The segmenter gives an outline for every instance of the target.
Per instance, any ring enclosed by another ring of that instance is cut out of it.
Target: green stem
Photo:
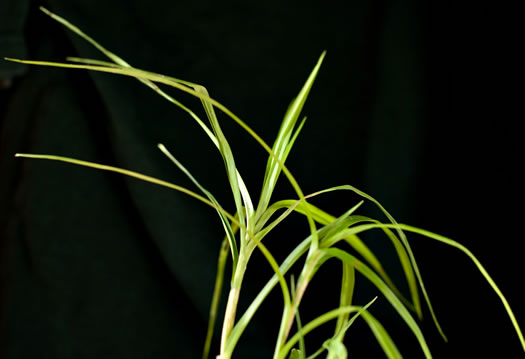
[[[248,261],[249,255],[245,249],[247,247],[243,246],[239,255],[238,261],[236,266],[229,294],[222,328],[220,354],[217,359],[229,359],[232,353],[226,351],[226,347],[227,341],[235,322],[235,318],[242,284]]]
[[[217,273],[215,286],[212,301],[210,308],[209,320],[206,338],[203,351],[203,359],[208,359],[208,357],[211,346],[216,320],[220,299],[223,286],[223,283],[225,268],[229,252],[229,243],[227,238],[225,238],[222,243],[219,256],[217,267]]]
[[[312,272],[315,266],[315,260],[311,261],[307,259],[298,281],[292,305],[284,308],[280,329],[274,353],[274,358],[278,357],[281,349],[289,336],[296,314],[298,308],[303,297],[307,287],[308,287]]]

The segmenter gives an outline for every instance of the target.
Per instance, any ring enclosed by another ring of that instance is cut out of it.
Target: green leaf
[[[219,303],[223,285],[224,274],[229,250],[229,242],[227,238],[225,238],[222,243],[219,255],[217,266],[217,270],[214,290],[210,307],[210,311],[209,315],[207,332],[204,346],[203,350],[203,354],[202,358],[207,359],[209,355],[210,350],[217,316]]]
[[[361,315],[365,320],[372,331],[378,342],[389,359],[402,359],[402,356],[391,338],[387,332],[377,319],[373,317],[370,313],[364,311]]]
[[[200,184],[182,164],[171,154],[163,144],[158,144],[158,148],[185,174],[201,191],[202,193],[206,195],[211,202],[217,205],[217,207],[222,208],[214,196]],[[232,228],[226,216],[219,211],[217,211],[223,225],[227,238],[228,239],[233,261],[233,268],[235,268],[237,264],[238,258],[238,252],[235,238],[233,232]]]
[[[220,212],[234,223],[242,228],[243,226],[238,220],[225,210],[206,198],[201,196],[194,192],[185,188],[166,181],[132,171],[116,167],[65,157],[61,156],[34,154],[30,154],[16,153],[15,157],[52,160],[69,163],[86,167],[94,168],[100,170],[119,173],[131,177],[172,189],[188,195],[204,203]]]
[[[458,249],[467,255],[474,263],[483,276],[487,281],[493,290],[498,296],[504,307],[512,323],[523,350],[525,353],[525,342],[523,334],[512,310],[508,302],[503,294],[492,278],[476,257],[472,253],[472,252],[458,242],[443,236],[419,228],[404,224],[397,224],[401,229],[419,234],[425,237],[433,239]],[[395,226],[388,225],[391,228]]]
[[[300,359],[304,359],[306,351],[305,346],[304,336],[300,336],[299,341],[299,348],[300,348],[298,352],[300,354],[299,357]],[[295,314],[297,326],[299,331],[301,331],[302,327],[302,323],[301,321],[298,307],[294,307]],[[293,275],[292,275],[291,279],[292,295],[292,302],[297,304],[296,299],[296,290],[295,283]],[[292,353],[293,353],[295,349],[292,349]]]
[[[325,323],[336,318],[343,313],[349,313],[361,311],[361,315],[365,321],[369,326],[389,359],[398,359],[402,358],[392,340],[386,331],[369,312],[360,307],[354,306],[349,306],[345,307],[341,307],[326,313],[316,318],[304,326],[300,333],[296,333],[283,347],[279,355],[279,359],[285,357],[298,340],[299,335],[305,335]],[[335,346],[336,353],[341,353],[340,346]],[[314,355],[317,356],[321,351],[317,351]],[[328,347],[331,344],[327,343]]]
[[[414,307],[417,302],[413,304],[402,295],[383,268],[381,264],[374,255],[362,241],[355,236],[351,236],[345,239],[349,245],[353,247],[381,276],[385,281],[411,310],[415,310],[421,320],[422,314],[419,306]],[[419,298],[417,295],[417,285],[407,252],[402,244],[395,234],[389,228],[381,228],[392,242],[399,258],[412,294],[412,298]],[[363,222],[380,223],[379,221],[365,216],[353,216],[347,220],[347,227]],[[332,234],[326,236],[322,242],[322,247],[331,247],[335,242],[339,240],[339,231],[333,231]],[[338,239],[334,241],[334,237],[338,237]],[[339,229],[344,228],[341,225]],[[416,294],[413,293],[415,290]]]
[[[415,335],[427,359],[432,357],[423,335],[418,325],[412,317],[409,312],[400,300],[395,294],[384,282],[380,277],[365,264],[352,255],[337,248],[324,248],[318,250],[328,257],[326,258],[335,257],[346,263],[353,265],[355,269],[365,276],[370,282],[376,286],[390,303],[407,324]],[[360,225],[361,229],[367,230],[365,228],[372,225]],[[348,231],[354,229],[354,230],[359,227],[353,227],[347,230]]]
[[[323,52],[320,57],[316,65],[297,96],[292,102],[287,111],[282,122],[276,139],[273,144],[272,151],[276,156],[269,156],[265,173],[262,190],[256,213],[258,218],[267,208],[280,173],[288,155],[295,139],[301,128],[302,124],[292,137],[294,127],[310,91],[327,52]]]
[[[357,318],[363,314],[375,301],[378,298],[376,297],[373,299],[353,315],[352,318],[345,323],[344,327],[331,338],[324,342],[322,347],[311,356],[307,359],[313,359],[322,353],[326,349],[330,346],[332,341],[334,341],[342,343],[346,332]],[[351,313],[343,313],[340,317],[342,316],[347,317]]]
[[[340,307],[350,306],[352,303],[353,294],[355,285],[355,271],[353,265],[348,263],[342,262],[342,279],[340,295]],[[349,314],[345,313],[338,317],[335,332],[336,335],[340,333],[344,336],[343,328],[348,319]]]
[[[74,62],[92,65],[121,68],[132,68],[130,64],[115,54],[104,47],[77,27],[65,19],[51,12],[43,7],[40,7],[41,10],[53,19],[61,24],[88,42],[92,45],[115,63],[97,60],[86,59],[75,57],[68,57],[67,60]],[[218,143],[216,139],[208,128],[195,113],[178,101],[163,91],[151,81],[143,78],[137,77],[138,80],[146,85],[163,97],[185,111],[197,122],[210,138],[214,144],[218,147]],[[178,79],[171,78],[182,84],[189,86],[196,85],[190,82]]]
[[[342,215],[336,223],[336,218],[311,204],[292,200],[282,200],[271,205],[260,219],[256,228],[257,233],[256,237],[261,239],[290,214],[292,210],[304,214],[306,213],[304,207],[307,206],[314,220],[327,226],[320,232],[320,236],[324,237],[321,243],[322,248],[331,246],[332,233],[338,233],[339,229],[345,226],[350,226],[362,222],[370,222],[379,223],[375,220],[364,216],[349,216],[356,211],[363,202],[362,201],[348,211],[347,216]],[[411,310],[414,310],[414,305],[404,297],[394,284],[374,254],[368,248],[363,241],[359,239],[356,235],[351,235],[344,239],[381,275],[385,281]],[[408,256],[403,246],[399,243],[399,239],[387,228],[382,228],[393,242],[410,285],[414,286],[413,273],[409,261]],[[278,210],[284,208],[288,208],[283,214],[262,230],[258,226],[266,223],[273,214]],[[338,186],[309,195],[305,198],[309,198],[338,189]],[[332,228],[330,233],[323,232]]]
[[[349,185],[340,186],[331,188],[331,190],[349,190],[374,203],[385,215],[393,225],[393,228],[397,231],[399,238],[405,247],[416,277],[432,317],[434,324],[445,341],[447,340],[445,335],[440,326],[434,311],[425,287],[416,261],[411,248],[405,235],[395,219],[392,216],[376,199],[360,190]],[[411,289],[412,298],[417,314],[421,313],[418,294],[414,283],[409,282],[409,286]],[[377,228],[383,228],[382,226]]]

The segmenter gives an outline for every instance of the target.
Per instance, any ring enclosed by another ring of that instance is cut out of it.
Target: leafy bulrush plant
[[[224,279],[227,260],[232,259],[232,270],[217,359],[230,359],[240,338],[264,300],[275,287],[279,285],[284,305],[273,355],[273,359],[304,358],[312,359],[327,351],[327,358],[347,358],[347,350],[344,343],[345,334],[359,316],[366,322],[387,357],[391,359],[402,357],[391,337],[369,310],[376,298],[364,305],[356,305],[353,300],[354,284],[357,272],[373,284],[391,305],[414,334],[426,358],[432,358],[431,352],[414,316],[422,318],[422,301],[427,305],[437,328],[446,341],[445,336],[438,323],[414,256],[404,232],[410,232],[427,237],[459,249],[471,259],[501,300],[513,325],[522,347],[525,352],[525,340],[510,306],[497,286],[478,260],[462,245],[446,237],[397,222],[381,204],[369,195],[349,185],[340,186],[305,195],[285,163],[305,121],[300,114],[325,57],[323,53],[300,91],[287,110],[276,138],[271,148],[256,132],[225,106],[210,97],[205,87],[191,82],[134,68],[118,56],[103,47],[68,21],[42,8],[45,13],[90,43],[111,60],[103,61],[79,58],[68,58],[69,63],[61,63],[7,59],[28,64],[98,71],[133,77],[187,113],[199,125],[222,156],[235,205],[235,212],[228,212],[220,204],[161,143],[157,147],[190,179],[201,194],[171,183],[129,170],[71,158],[38,154],[16,154],[16,157],[53,160],[119,173],[185,193],[215,209],[225,232],[218,260],[218,267],[211,305],[208,329],[203,352],[203,358],[209,357]],[[254,197],[245,184],[229,144],[215,113],[216,109],[220,110],[246,131],[269,154],[258,202],[254,202]],[[299,315],[300,304],[314,276],[328,260],[340,261],[342,268],[342,278],[339,290],[340,306],[307,323],[301,323]],[[305,217],[310,234],[279,264],[264,244],[265,237],[294,211]],[[405,298],[391,280],[380,262],[358,235],[373,229],[380,229],[393,244],[402,267],[410,293],[409,298]],[[260,250],[275,273],[260,291],[243,314],[236,313],[246,269],[251,256],[256,250]],[[333,191],[351,191],[362,197],[362,201],[356,204],[339,217],[335,217],[310,203],[308,199]],[[307,356],[304,343],[306,334],[328,322],[335,322],[335,333],[315,352]],[[158,87],[158,83],[169,86],[199,98],[207,116],[207,123],[194,112]],[[295,190],[297,198],[272,202],[272,194],[282,173]],[[388,221],[384,223],[379,220],[356,214],[363,201],[371,201],[383,212]],[[300,274],[296,280],[287,274],[293,266],[300,266]]]

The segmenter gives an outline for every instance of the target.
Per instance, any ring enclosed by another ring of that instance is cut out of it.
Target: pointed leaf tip
[[[40,10],[46,14],[50,16],[52,16],[52,13],[47,9],[43,6],[39,6],[39,10]]]
[[[320,64],[323,61],[327,53],[327,50],[324,50],[321,54],[318,61]]]

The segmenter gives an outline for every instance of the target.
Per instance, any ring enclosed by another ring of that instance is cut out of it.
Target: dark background
[[[521,241],[523,184],[519,96],[513,85],[519,81],[515,23],[510,9],[498,9],[480,4],[465,10],[440,1],[398,1],[304,2],[295,1],[254,3],[240,2],[51,1],[43,3],[135,66],[204,84],[215,98],[237,113],[268,142],[272,142],[289,101],[295,96],[323,50],[329,51],[303,113],[309,117],[287,164],[307,193],[334,185],[352,184],[374,196],[399,220],[458,240],[475,254],[505,294],[519,321],[524,319]],[[180,172],[174,169],[154,145],[162,141],[229,210],[233,209],[220,157],[190,118],[136,81],[111,75],[15,65],[5,62],[0,65],[0,77],[13,83],[1,92],[0,222],[2,253],[1,346],[5,358],[170,357],[193,358],[200,355],[222,229],[212,210],[182,195],[117,175],[51,162],[13,159],[15,152],[59,154],[124,167],[192,187]],[[458,250],[412,235],[410,239],[435,310],[450,343],[444,345],[426,312],[422,328],[435,358],[486,357],[523,357],[519,342],[500,302],[471,261]],[[3,0],[0,4],[0,56],[62,61],[67,55],[104,59],[92,47],[38,11],[37,4],[27,1]],[[268,358],[277,332],[281,301],[276,291],[239,344],[238,357]],[[219,118],[230,141],[243,176],[256,197],[267,155],[225,116]],[[325,276],[313,282],[303,305],[303,322],[337,305],[338,264],[328,263]],[[371,309],[391,333],[405,358],[422,358],[412,334],[381,297]],[[266,241],[279,260],[307,233],[306,223],[298,215]],[[354,359],[382,357],[380,349],[363,322],[349,332],[349,350]],[[272,273],[257,253],[247,272],[242,309]],[[390,244],[378,233],[365,237],[401,286],[403,281]],[[314,202],[336,215],[354,205],[359,198],[340,192]],[[365,304],[376,293],[362,278],[358,278],[356,303]],[[274,199],[294,197],[290,187],[283,179]],[[307,343],[311,353],[331,331],[330,327]],[[198,101],[171,90],[179,99],[200,111]],[[365,214],[380,216],[369,204],[362,209]]]

